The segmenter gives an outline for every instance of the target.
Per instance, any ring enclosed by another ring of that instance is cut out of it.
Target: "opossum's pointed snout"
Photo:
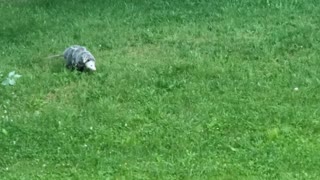
[[[88,67],[88,70],[92,71],[96,71],[96,67]]]

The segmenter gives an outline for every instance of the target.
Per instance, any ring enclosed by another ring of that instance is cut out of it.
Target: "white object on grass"
[[[20,78],[22,76],[20,75],[15,73],[15,71],[13,71],[9,73],[7,78],[2,82],[2,85],[6,86],[9,85],[15,85],[16,81],[16,79]]]

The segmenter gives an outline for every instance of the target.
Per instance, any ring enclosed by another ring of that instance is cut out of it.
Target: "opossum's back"
[[[95,59],[93,55],[88,51],[86,50],[82,51],[78,51],[80,52],[76,54],[75,58],[75,62],[79,63],[83,63],[89,60],[91,61],[95,61]]]
[[[75,63],[82,62],[81,55],[82,54],[85,52],[87,52],[86,48],[84,47],[78,47],[78,48],[74,50],[72,55],[73,61],[77,62]]]
[[[76,45],[72,45],[74,46],[69,47],[65,50],[63,54],[64,54],[64,56],[65,60],[70,61],[73,59],[73,55],[76,50],[82,46]]]

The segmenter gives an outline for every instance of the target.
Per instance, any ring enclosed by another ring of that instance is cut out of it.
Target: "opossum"
[[[83,71],[87,69],[92,71],[96,71],[95,61],[96,61],[94,57],[85,47],[78,45],[73,45],[64,50],[66,51],[62,54],[54,55],[47,58],[65,57],[64,58],[66,63],[66,67],[69,69],[76,69],[80,71]]]

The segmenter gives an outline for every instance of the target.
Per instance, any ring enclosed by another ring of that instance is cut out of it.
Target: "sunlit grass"
[[[0,74],[5,75],[12,71],[22,75],[13,86],[0,86],[0,177],[4,179],[105,179],[109,177],[116,179],[204,179],[318,179],[320,163],[319,134],[320,130],[319,59],[318,53],[320,45],[319,17],[320,7],[317,1],[253,1],[249,0],[197,1],[55,1],[44,0],[14,1],[0,0],[0,47],[1,59]],[[74,44],[85,45],[97,58],[97,73],[81,73],[65,69],[62,59],[47,60],[47,56],[62,53],[65,48]]]

